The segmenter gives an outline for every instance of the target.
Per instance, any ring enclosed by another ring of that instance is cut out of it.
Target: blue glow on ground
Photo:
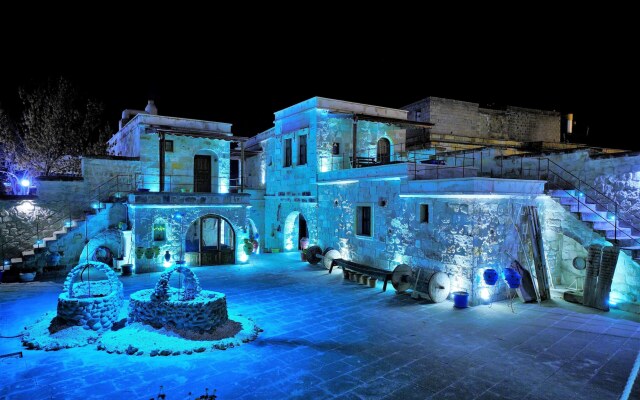
[[[574,372],[576,363],[592,366],[593,374],[570,374],[574,398],[619,399],[632,369],[635,341],[629,340],[640,329],[639,316],[621,317],[628,314],[615,310],[610,314],[568,303],[542,307],[536,304],[519,304],[517,313],[513,314],[505,302],[495,302],[492,307],[473,307],[462,311],[453,309],[451,301],[435,304],[416,301],[407,294],[395,294],[392,288],[384,293],[343,279],[340,273],[327,274],[327,269],[300,261],[298,252],[251,256],[252,268],[233,266],[198,267],[197,273],[203,287],[226,292],[229,309],[252,318],[264,330],[256,340],[236,348],[186,356],[133,356],[110,354],[88,346],[51,352],[24,350],[18,338],[0,339],[0,355],[22,350],[25,358],[5,358],[1,364],[3,379],[0,384],[0,397],[23,399],[51,398],[70,399],[109,398],[146,399],[154,397],[163,385],[168,400],[188,398],[188,393],[200,394],[217,388],[218,399],[281,398],[319,399],[340,398],[472,398],[486,396],[504,398],[514,397],[512,372],[523,366],[539,379],[518,381],[518,388],[532,398],[561,398],[549,395],[566,387],[556,377]],[[54,282],[13,283],[0,285],[0,336],[13,336],[48,310],[55,310],[61,280]],[[126,294],[155,286],[159,273],[121,277]],[[560,321],[568,329],[587,326],[595,329],[553,337]],[[503,344],[525,348],[528,352],[510,351],[507,357],[500,357]],[[565,362],[565,355],[554,349],[574,351],[570,363]],[[457,368],[468,361],[478,368]],[[480,382],[477,375],[479,369],[483,376],[494,377]],[[610,328],[616,336],[602,334]],[[608,363],[616,369],[601,368]]]

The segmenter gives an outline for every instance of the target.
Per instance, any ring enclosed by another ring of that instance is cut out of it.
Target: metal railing
[[[355,160],[349,155],[319,155],[319,172],[326,172],[340,170],[371,167],[401,163],[410,164],[408,171],[410,179],[438,179],[476,176],[483,173],[485,153],[490,150],[484,147],[469,148],[465,146],[450,145],[446,147],[434,147],[415,149],[405,143],[397,143],[392,146],[390,153],[383,155],[378,154],[375,146],[361,151],[356,154]]]
[[[164,176],[164,192],[176,192],[189,193],[196,192],[196,184],[194,180],[194,175],[168,174]],[[217,176],[212,176],[208,182],[210,186],[209,192],[214,193],[224,193],[228,192],[230,188],[240,188],[240,178],[230,179],[230,175],[219,175]],[[141,189],[157,193],[160,189],[160,176],[151,174],[136,174],[133,178],[133,191],[137,191]]]
[[[509,157],[507,166],[505,167],[505,157],[497,157],[496,168],[491,170],[491,175],[495,177],[546,180],[547,189],[563,190],[577,202],[578,211],[590,211],[606,226],[613,228],[613,240],[627,239],[640,246],[640,237],[634,236],[634,232],[640,232],[640,218],[628,212],[622,217],[620,204],[614,200],[549,158],[539,157],[524,154]],[[601,229],[608,232],[608,229]],[[630,233],[625,232],[630,229]]]

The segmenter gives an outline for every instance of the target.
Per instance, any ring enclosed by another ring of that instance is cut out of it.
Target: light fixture
[[[20,181],[20,185],[24,187],[29,187],[30,185],[30,181],[27,179],[23,179]]]

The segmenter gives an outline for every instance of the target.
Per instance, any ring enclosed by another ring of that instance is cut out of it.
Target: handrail
[[[615,201],[599,191],[590,185],[586,182],[582,180],[578,177],[555,162],[551,160],[548,158],[541,158],[544,159],[549,163],[553,164],[563,171],[567,173],[576,179],[583,185],[588,187],[599,195],[614,203],[616,203]]]
[[[565,191],[571,197],[578,201],[578,210],[586,208],[594,213],[598,219],[613,227],[614,233],[613,241],[617,241],[620,234],[630,239],[636,243],[640,244],[640,239],[620,229],[620,222],[626,226],[622,229],[628,229],[639,231],[640,229],[632,224],[627,218],[620,218],[619,213],[619,204],[614,200],[607,196],[555,162],[545,157],[527,157],[527,155],[519,155],[516,159],[520,157],[520,177],[526,177],[524,170],[522,159],[527,158],[538,160],[537,174],[538,178],[543,170],[541,165],[541,161],[547,161],[546,166],[546,180],[548,185],[552,185],[556,188]],[[504,159],[500,157],[500,171],[502,177],[505,173],[504,168]],[[574,182],[561,175],[565,173],[574,179],[578,183]],[[591,192],[596,194],[587,193],[582,189],[586,187]],[[609,218],[609,214],[613,214],[613,223]],[[579,192],[575,195],[569,191],[576,190]],[[634,219],[638,219],[634,214],[629,215]],[[602,208],[606,211],[598,211],[598,207]],[[595,209],[591,208],[588,204],[593,204]],[[555,172],[552,166],[560,170]],[[570,186],[569,190],[563,185]],[[517,164],[513,160],[512,164]],[[555,179],[550,179],[552,175]],[[605,212],[605,216],[601,215]]]

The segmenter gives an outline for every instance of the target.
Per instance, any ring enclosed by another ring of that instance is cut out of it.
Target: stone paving
[[[301,398],[308,399],[617,399],[622,393],[640,347],[640,317],[614,310],[608,314],[563,302],[540,305],[515,303],[515,313],[503,302],[461,310],[453,309],[451,300],[436,305],[414,300],[407,294],[396,295],[392,289],[382,294],[380,283],[375,290],[343,280],[340,271],[329,276],[326,270],[300,262],[298,254],[265,254],[254,259],[253,265],[193,268],[205,289],[226,292],[230,310],[253,318],[264,330],[256,341],[236,348],[187,356],[152,357],[109,354],[88,347],[49,352],[23,350],[18,339],[0,339],[0,354],[22,350],[24,357],[0,359],[0,399],[152,399],[162,384],[169,400],[194,398],[208,388],[215,388],[219,399]],[[0,336],[12,336],[47,310],[55,310],[56,298],[62,287],[62,281],[0,285]],[[126,298],[134,291],[155,286],[159,273],[122,278]],[[640,398],[637,384],[629,398]]]

